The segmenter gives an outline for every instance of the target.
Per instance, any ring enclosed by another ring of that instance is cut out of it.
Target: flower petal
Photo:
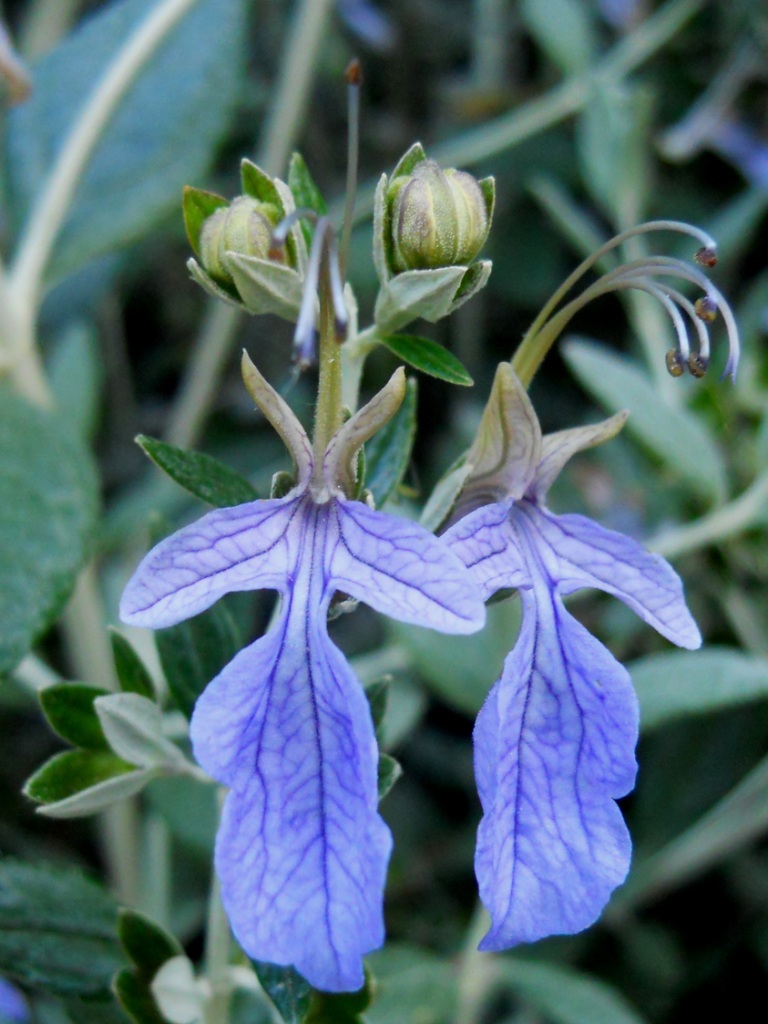
[[[479,829],[475,865],[482,899],[492,915],[492,927],[479,948],[495,951],[552,934],[577,932],[594,922],[615,887],[625,878],[629,866],[630,840],[615,799],[632,789],[636,769],[637,703],[626,671],[592,635],[566,612],[559,597],[542,584],[521,593],[525,615],[518,643],[506,660],[502,675],[480,713],[475,729],[475,765],[484,815]]]
[[[288,540],[291,525],[302,506],[303,496],[286,499],[261,500],[229,508],[217,509],[162,541],[145,556],[126,587],[120,603],[120,618],[127,624],[157,628],[169,626],[202,612],[227,592],[254,589],[283,589],[294,562]]]
[[[529,573],[510,522],[510,515],[515,501],[509,500],[481,507],[463,518],[442,535],[442,539],[462,560],[479,586],[485,601],[501,588],[517,588],[528,583]]]
[[[372,510],[362,503],[338,499],[334,504],[338,538],[329,561],[329,569],[334,587],[368,604],[376,610],[402,621],[430,627],[449,633],[471,633],[481,628],[485,619],[485,611],[479,591],[460,559],[444,543],[416,523]]]
[[[624,602],[642,619],[675,644],[690,649],[698,648],[702,642],[699,630],[685,603],[682,583],[678,575],[662,557],[648,551],[639,543],[620,533],[606,529],[588,518],[578,515],[555,516],[526,502],[520,506],[520,523],[527,522],[530,541],[544,560],[552,578],[559,581],[558,588],[563,595],[585,587],[600,589],[615,596]]]
[[[356,990],[364,983],[362,956],[383,944],[382,900],[391,836],[377,811],[377,751],[370,714],[364,692],[325,630],[326,603],[318,609],[299,586],[285,602],[280,618],[267,635],[239,654],[209,686],[197,703],[191,727],[195,755],[206,770],[233,789],[227,798],[217,839],[216,858],[224,905],[239,942],[251,957],[294,967],[316,988],[328,991]]]

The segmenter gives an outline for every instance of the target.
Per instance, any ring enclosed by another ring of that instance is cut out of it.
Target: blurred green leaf
[[[505,958],[497,961],[497,978],[502,980],[536,1012],[556,1024],[642,1024],[642,1018],[619,993],[603,981],[561,966]]]
[[[384,752],[379,755],[378,768],[378,796],[380,802],[388,794],[398,780],[403,774],[401,766],[397,760]]]
[[[407,382],[405,397],[399,409],[393,418],[365,444],[366,469],[365,484],[373,495],[377,507],[382,507],[392,495],[401,482],[410,462],[416,427],[417,380],[410,378]]]
[[[365,694],[368,700],[375,730],[378,738],[380,729],[387,709],[390,679],[385,677],[365,686]]]
[[[0,638],[0,675],[11,670],[58,614],[74,584],[77,573],[87,554],[96,522],[97,486],[91,457],[58,418],[26,402],[7,387],[0,387],[0,618],[3,628]]]
[[[359,1016],[370,1004],[372,997],[372,978],[366,969],[364,985],[356,992],[334,994],[317,991],[313,991],[311,998],[309,1011],[304,1020],[304,1024],[363,1024],[363,1019]]]
[[[56,407],[75,433],[84,439],[93,437],[98,422],[100,393],[104,373],[103,362],[98,349],[98,340],[92,325],[79,321],[67,325],[57,339],[47,366],[50,385],[55,398]]]
[[[649,176],[650,127],[653,99],[647,90],[615,82],[604,82],[593,94],[589,102],[583,108],[577,123],[577,148],[582,171],[582,178],[594,201],[617,228],[643,215]]]
[[[50,686],[40,691],[39,696],[42,709],[49,723],[56,733],[74,746],[97,750],[106,750],[108,746],[94,706],[96,698],[107,694],[106,690],[79,683],[62,683]]]
[[[143,662],[128,640],[112,628],[110,634],[113,656],[120,685],[122,692],[135,693],[150,699],[155,699],[155,688],[151,677]]]
[[[157,630],[154,635],[165,677],[172,696],[178,707],[187,717],[191,716],[196,700],[210,681],[238,652],[242,645],[234,620],[223,603],[219,601],[216,605],[199,615],[169,628]]]
[[[417,369],[450,383],[465,386],[473,385],[473,380],[459,360],[439,343],[427,338],[405,334],[391,334],[381,337],[381,343],[400,359]]]
[[[504,659],[514,645],[519,630],[520,618],[519,600],[512,599],[488,606],[486,626],[479,633],[461,637],[438,634],[430,630],[393,621],[387,624],[396,639],[407,651],[415,668],[438,696],[459,710],[474,715],[479,710],[489,690],[500,674]]]
[[[596,34],[592,11],[579,0],[520,0],[520,14],[529,32],[559,70],[567,74],[578,74],[589,70],[597,57]]]
[[[182,210],[188,240],[196,256],[201,260],[200,237],[203,225],[208,218],[219,209],[223,209],[231,205],[228,199],[213,193],[187,185],[183,189],[182,202]]]
[[[228,507],[252,501],[259,496],[247,480],[238,473],[212,457],[204,454],[188,451],[144,435],[138,435],[136,442],[155,464],[188,492],[215,507]]]
[[[446,1024],[454,1019],[457,1002],[455,965],[446,958],[442,958],[413,946],[389,944],[384,948],[367,958],[376,980],[376,995],[371,1005],[366,1011],[366,1020],[371,1024]]]
[[[562,349],[565,360],[581,384],[612,413],[628,407],[631,414],[625,428],[679,475],[702,497],[712,501],[721,501],[726,493],[726,477],[722,455],[710,436],[706,425],[699,417],[683,408],[673,408],[666,404],[646,373],[640,365],[624,357],[615,355],[603,346],[584,340],[569,340]]]
[[[283,967],[262,961],[252,961],[253,966],[262,987],[281,1015],[284,1024],[302,1024],[309,1010],[312,988],[300,974],[291,967]]]
[[[674,651],[654,654],[630,663],[627,668],[632,678],[640,702],[642,730],[647,731],[681,716],[708,712],[761,699],[768,699],[768,659],[744,653],[734,648],[709,647],[700,651]]]
[[[81,182],[52,257],[49,276],[61,277],[100,255],[145,236],[161,217],[178,206],[183,184],[202,179],[233,113],[244,75],[245,4],[240,0],[200,0],[180,21],[140,73],[102,135]],[[155,4],[150,0],[117,0],[99,10],[30,69],[36,86],[29,101],[12,109],[7,120],[7,163],[11,201],[9,205],[22,219],[28,212],[79,112],[126,39]]]
[[[111,748],[116,754],[137,767],[148,768],[163,766],[172,770],[177,766],[181,767],[186,760],[178,747],[163,735],[163,719],[161,710],[154,701],[134,693],[106,694],[96,699],[95,706],[104,734]]]
[[[119,914],[118,933],[121,944],[135,966],[120,971],[115,979],[113,987],[120,1003],[136,1024],[166,1024],[166,1019],[158,1009],[151,991],[150,984],[160,967],[171,958],[181,955],[183,951],[178,941],[155,922],[136,911],[124,909]]]
[[[0,972],[26,985],[62,995],[79,995],[85,997],[102,997],[107,996],[113,974],[125,964],[117,938],[117,908],[111,897],[101,888],[74,870],[46,865],[31,865],[8,859],[0,862]]]
[[[146,791],[145,799],[164,820],[175,838],[208,857],[212,854],[214,841],[219,818],[219,811],[217,803],[216,787],[187,777],[162,777],[154,780]]]

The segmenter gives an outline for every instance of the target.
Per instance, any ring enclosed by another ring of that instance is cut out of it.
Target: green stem
[[[205,946],[205,962],[207,979],[210,986],[210,993],[204,1009],[203,1024],[224,1024],[228,1019],[228,1015],[231,989],[229,978],[229,962],[231,943],[230,927],[221,900],[221,886],[214,869],[212,876],[208,907]],[[223,803],[224,790],[219,793],[219,804]]]
[[[455,1024],[474,1024],[481,1019],[483,1007],[489,991],[494,984],[497,974],[495,958],[487,953],[481,953],[477,948],[490,923],[489,915],[482,903],[478,902],[473,913],[466,935],[458,967],[457,992],[457,1003],[454,1019]]]
[[[331,439],[341,426],[343,417],[342,390],[342,347],[336,337],[334,309],[331,289],[327,247],[322,258],[319,282],[319,351],[318,355],[319,375],[313,442],[314,464],[314,482],[322,486],[323,461],[326,449]]]

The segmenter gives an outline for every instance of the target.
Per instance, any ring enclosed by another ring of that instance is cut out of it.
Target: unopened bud
[[[716,302],[708,296],[703,296],[696,300],[694,307],[696,315],[698,318],[707,323],[711,323],[716,320],[718,313],[718,306]]]
[[[284,250],[272,248],[272,233],[274,225],[281,219],[280,211],[270,203],[262,203],[248,196],[241,196],[233,200],[230,206],[215,211],[204,223],[200,232],[199,245],[202,265],[215,281],[229,285],[235,284],[226,265],[225,253],[229,252],[266,259],[274,259],[281,263],[285,261]]]
[[[685,365],[680,351],[675,349],[670,349],[666,354],[666,368],[670,375],[676,378],[680,377],[684,374]]]
[[[468,264],[477,254],[487,238],[490,226],[490,203],[479,182],[470,174],[452,169],[444,171],[433,160],[423,160],[408,174],[395,178],[389,185],[386,200],[390,214],[391,254],[393,269],[398,272]]]

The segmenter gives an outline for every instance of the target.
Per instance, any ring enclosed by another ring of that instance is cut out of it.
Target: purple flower
[[[355,990],[363,984],[362,956],[383,943],[382,899],[392,836],[377,811],[377,748],[367,699],[342,654],[328,637],[327,614],[334,592],[341,592],[395,618],[452,633],[473,632],[482,626],[485,611],[478,590],[458,557],[423,528],[349,499],[357,450],[396,410],[404,394],[403,370],[333,437],[319,466],[305,432],[286,404],[247,360],[243,369],[251,394],[292,452],[299,482],[287,496],[214,511],[160,543],[142,562],[124,592],[120,614],[126,623],[157,628],[169,626],[205,610],[226,592],[262,588],[278,590],[281,606],[267,634],[240,652],[208,686],[197,702],[190,728],[195,756],[206,771],[229,788],[215,850],[224,904],[239,942],[251,957],[295,967],[317,988],[329,991]]]
[[[475,864],[481,897],[492,916],[492,926],[479,948],[495,951],[552,934],[575,933],[592,923],[628,870],[631,848],[629,835],[615,800],[632,790],[636,771],[637,703],[627,671],[565,608],[562,597],[582,588],[598,588],[617,597],[660,633],[683,648],[699,647],[700,634],[685,604],[681,581],[669,565],[634,541],[579,515],[554,516],[544,505],[549,487],[572,455],[612,437],[627,417],[620,413],[604,423],[543,436],[533,408],[509,364],[501,364],[477,440],[467,458],[472,468],[457,513],[469,512],[442,536],[472,571],[486,598],[503,588],[518,588],[524,613],[520,635],[478,717],[474,732],[476,777],[484,814],[479,828]]]
[[[7,979],[0,977],[0,1024],[11,1023],[25,1024],[30,1019],[29,1008],[19,989]]]

